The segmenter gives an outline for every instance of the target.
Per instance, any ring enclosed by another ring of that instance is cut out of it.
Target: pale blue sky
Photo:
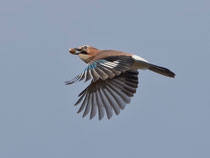
[[[38,0],[34,1],[24,0],[1,0],[0,5],[0,82],[0,158],[82,158],[86,157],[95,158],[109,158],[113,157],[128,158],[196,158],[200,157],[205,158],[210,158],[210,69],[210,0],[178,0],[174,1],[166,0],[135,0],[131,1],[111,0],[102,1],[96,0],[65,0],[61,1],[49,0]],[[145,58],[152,63],[169,68],[178,75],[175,79],[167,78],[148,71],[139,71],[139,88],[132,101],[119,116],[115,116],[110,120],[105,119],[99,122],[97,118],[90,121],[88,117],[84,119],[76,113],[78,108],[73,106],[79,93],[87,84],[80,83],[70,86],[65,86],[64,81],[71,79],[81,72],[86,66],[79,58],[68,53],[68,48],[80,46],[86,44],[92,45],[100,49],[114,49],[136,54]]]

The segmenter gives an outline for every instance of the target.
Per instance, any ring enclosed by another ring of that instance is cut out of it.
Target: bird
[[[149,63],[147,60],[137,55],[115,50],[100,50],[92,46],[88,45],[84,45],[77,48],[73,48],[69,49],[69,53],[74,55],[78,55],[87,65],[84,71],[71,80],[65,82],[66,85],[70,85],[76,82],[84,80],[85,82],[90,80],[90,84],[79,94],[79,98],[75,104],[75,106],[81,104],[79,109],[77,113],[83,112],[82,118],[90,114],[90,120],[94,118],[98,112],[98,120],[103,120],[105,113],[108,120],[112,117],[114,112],[117,116],[126,106],[126,104],[129,104],[136,91],[138,87],[138,69],[146,70],[150,70],[157,73],[170,78],[175,78],[175,73],[170,70],[166,68]]]

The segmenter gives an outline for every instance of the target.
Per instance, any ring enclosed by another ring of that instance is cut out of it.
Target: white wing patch
[[[133,55],[132,57],[134,60],[134,62],[131,68],[132,70],[141,69],[148,69],[149,67],[148,61],[141,57],[136,55]]]
[[[148,63],[148,61],[141,57],[136,55],[133,55],[132,58],[136,61],[143,61]]]

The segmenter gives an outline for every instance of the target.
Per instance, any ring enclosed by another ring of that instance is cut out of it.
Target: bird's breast
[[[92,58],[91,58],[87,55],[83,54],[79,54],[79,56],[85,63],[89,63],[90,62]]]

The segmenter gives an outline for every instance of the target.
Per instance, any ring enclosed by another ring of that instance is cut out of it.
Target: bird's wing
[[[84,72],[80,74],[73,79],[65,82],[67,85],[71,84],[77,81],[80,81],[84,79],[87,81],[91,79],[94,82],[98,81],[99,79],[104,80],[108,79],[109,78],[113,78],[116,76],[120,75],[120,74],[129,70],[134,62],[134,60],[131,56],[127,56],[119,55],[117,56],[111,56],[107,57],[104,59],[97,60],[90,63],[88,65]]]
[[[138,72],[137,70],[131,71],[133,70],[129,70],[111,79],[110,78],[105,80],[100,79],[95,82],[92,81],[89,86],[85,89],[79,94],[79,98],[75,105],[77,105],[81,103],[78,113],[84,111],[83,116],[84,117],[88,114],[90,113],[90,119],[91,119],[96,115],[98,110],[99,121],[100,120],[104,117],[105,111],[109,120],[112,116],[113,114],[113,110],[117,115],[121,112],[119,111],[125,108],[126,104],[130,103],[131,98],[136,92],[136,90],[138,86]]]

